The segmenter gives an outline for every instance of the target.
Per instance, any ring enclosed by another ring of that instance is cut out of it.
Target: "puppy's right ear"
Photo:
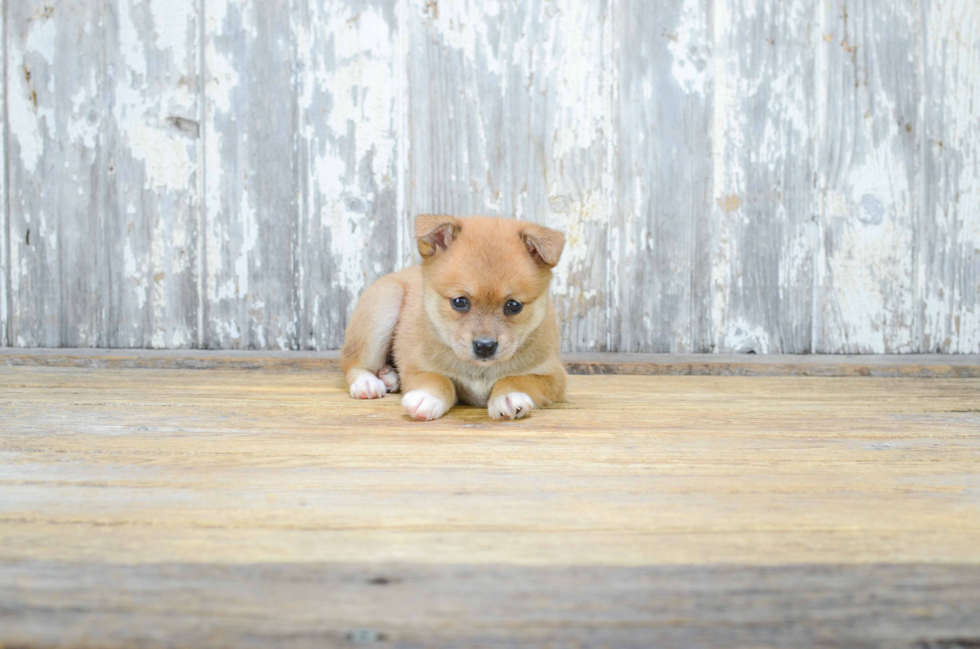
[[[415,222],[415,234],[419,251],[423,258],[430,258],[439,252],[447,249],[459,233],[460,225],[456,217],[445,215],[419,215]]]

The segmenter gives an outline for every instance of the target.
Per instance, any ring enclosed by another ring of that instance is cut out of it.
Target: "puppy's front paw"
[[[446,407],[442,400],[426,391],[422,390],[412,390],[404,395],[401,402],[410,416],[420,421],[429,421],[440,418],[446,411]]]
[[[366,371],[360,373],[350,386],[350,396],[357,399],[366,399],[383,398],[387,391],[385,382],[377,377]]]
[[[491,400],[488,405],[488,414],[493,419],[517,419],[525,416],[530,413],[534,406],[532,399],[526,393],[520,392],[512,392],[498,396]]]
[[[395,369],[390,365],[386,365],[377,371],[377,377],[382,380],[385,385],[388,392],[394,392],[398,390],[399,384],[399,378]]]

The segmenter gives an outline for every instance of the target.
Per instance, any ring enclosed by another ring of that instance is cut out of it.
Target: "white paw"
[[[377,376],[385,385],[388,393],[397,391],[399,386],[399,378],[395,369],[390,365],[386,365],[378,371]]]
[[[534,406],[532,399],[526,393],[520,392],[511,392],[494,398],[488,405],[488,414],[493,419],[517,419],[525,416],[530,413]]]
[[[430,421],[439,418],[445,413],[446,409],[442,400],[435,396],[423,390],[412,390],[404,395],[401,402],[410,416],[420,421]]]
[[[366,399],[383,398],[387,391],[384,381],[366,371],[360,374],[350,386],[350,396],[357,399]]]

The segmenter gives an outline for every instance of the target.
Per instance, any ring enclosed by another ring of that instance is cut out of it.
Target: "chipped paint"
[[[37,3],[7,3],[6,120],[9,136],[3,162],[10,178],[9,223],[0,224],[0,344],[336,348],[356,298],[373,279],[412,260],[411,218],[420,211],[509,214],[561,228],[568,242],[553,285],[567,350],[834,352],[980,352],[980,82],[980,4],[959,0],[867,7],[839,2],[738,0],[549,0],[429,2],[425,0],[297,0],[282,8],[210,0],[202,17],[198,0]]]
[[[37,104],[38,84],[46,84],[45,90],[52,90],[48,84],[53,83],[53,75],[41,75],[53,63],[57,28],[53,20],[30,20],[26,25],[26,34],[22,40],[14,34],[8,41],[7,73],[9,98],[7,115],[11,140],[18,146],[22,167],[30,173],[34,173],[43,152],[45,139],[52,136],[55,125],[53,110],[46,106]]]
[[[184,188],[190,186],[190,176],[197,169],[191,159],[196,143],[188,140],[168,122],[166,112],[184,112],[184,107],[193,104],[193,100],[179,84],[166,84],[160,92],[148,92],[147,63],[150,57],[147,49],[162,44],[167,51],[159,53],[178,63],[187,60],[186,43],[194,7],[188,0],[169,2],[158,0],[148,3],[155,21],[153,32],[139,28],[135,22],[129,0],[116,0],[120,53],[125,63],[125,70],[118,76],[114,94],[113,116],[125,142],[126,150],[133,159],[142,161],[145,166],[147,187],[159,191]],[[169,18],[163,19],[160,14],[166,14]],[[160,8],[166,4],[166,11]]]
[[[974,353],[980,348],[980,120],[977,115],[980,104],[980,45],[970,35],[980,34],[980,4],[963,0],[945,0],[928,3],[923,17],[928,31],[925,35],[923,121],[921,150],[924,182],[922,188],[919,236],[918,293],[922,301],[921,352]]]
[[[554,272],[555,276],[551,289],[555,295],[567,298],[574,297],[588,301],[588,290],[577,284],[576,278],[581,270],[588,267],[588,263],[596,253],[593,241],[589,235],[594,231],[593,225],[608,223],[609,219],[608,206],[605,196],[599,188],[590,191],[579,200],[557,207],[553,204],[548,225],[563,231],[566,237],[565,247],[560,261]],[[598,293],[594,291],[590,294],[594,298]]]
[[[683,0],[679,11],[680,15],[674,33],[667,34],[669,51],[671,55],[671,73],[677,84],[687,92],[704,95],[710,79],[709,75],[704,73],[711,61],[711,47],[703,37],[707,30],[708,14],[702,10],[702,0]],[[718,16],[715,20],[724,20],[724,16]]]
[[[0,347],[12,346],[13,342],[8,330],[9,308],[10,262],[8,258],[9,214],[7,198],[7,149],[7,138],[5,134],[0,140],[0,205]],[[7,84],[5,79],[0,85],[0,124],[6,134],[7,114],[7,103],[5,95]],[[0,0],[0,35],[6,35],[6,12],[4,3]],[[0,71],[5,70],[10,61],[0,61]],[[25,245],[29,245],[29,231],[25,235]]]
[[[809,148],[815,137],[813,51],[810,46],[814,1],[792,0],[778,4],[756,0],[720,1],[714,2],[714,48],[713,179],[714,183],[713,244],[711,253],[712,337],[715,352],[759,351],[801,353],[812,351],[815,235],[812,219],[817,210],[813,182],[816,164]]]
[[[920,350],[916,270],[919,247],[915,233],[918,219],[921,184],[917,122],[921,103],[922,73],[911,53],[919,47],[921,13],[895,4],[880,12],[848,6],[846,14],[838,1],[825,8],[833,38],[818,45],[826,50],[828,76],[836,80],[825,87],[827,111],[832,106],[841,118],[829,120],[828,131],[822,134],[822,163],[818,171],[818,183],[824,195],[820,256],[818,351],[858,353],[906,353]],[[889,41],[869,40],[865,35],[877,32],[890,33]],[[885,75],[879,63],[886,59],[894,66]],[[843,47],[840,42],[852,43],[856,50]]]
[[[541,73],[554,78],[555,103],[563,109],[556,111],[551,125],[554,141],[552,155],[556,161],[568,158],[578,151],[587,151],[602,142],[609,108],[604,76],[596,64],[605,55],[602,31],[594,28],[597,19],[593,2],[571,1],[556,3],[560,18],[550,21],[549,30],[563,30],[561,56],[546,57]],[[580,35],[573,46],[566,40],[570,34]],[[526,75],[533,75],[537,71],[528,69]],[[551,38],[558,38],[558,34],[550,33]]]
[[[394,99],[393,40],[386,18],[374,7],[363,7],[355,15],[351,6],[342,5],[327,13],[325,24],[314,24],[301,29],[301,34],[308,29],[333,36],[333,66],[324,66],[308,48],[303,51],[312,74],[304,83],[304,91],[300,98],[300,110],[307,113],[316,109],[314,98],[321,102],[325,96],[331,99],[324,133],[314,132],[313,123],[306,124],[303,137],[309,139],[317,152],[311,163],[312,189],[322,202],[320,218],[321,227],[329,231],[331,255],[338,267],[332,281],[334,287],[345,290],[352,300],[363,291],[369,278],[378,277],[378,272],[364,273],[365,266],[370,267],[370,235],[360,226],[364,218],[365,207],[377,198],[373,192],[360,193],[355,189],[362,164],[368,163],[374,187],[389,186],[395,157],[394,118]],[[349,128],[357,126],[353,144],[344,141]],[[318,39],[300,37],[300,45],[320,43]]]

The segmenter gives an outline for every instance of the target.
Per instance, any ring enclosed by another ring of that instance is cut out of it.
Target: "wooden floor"
[[[246,646],[317,647],[377,643],[384,646],[833,647],[980,647],[980,379],[663,376],[572,376],[569,403],[516,422],[492,422],[481,409],[458,408],[436,423],[407,420],[395,397],[366,403],[350,400],[336,372],[127,369],[0,366],[0,647]]]

